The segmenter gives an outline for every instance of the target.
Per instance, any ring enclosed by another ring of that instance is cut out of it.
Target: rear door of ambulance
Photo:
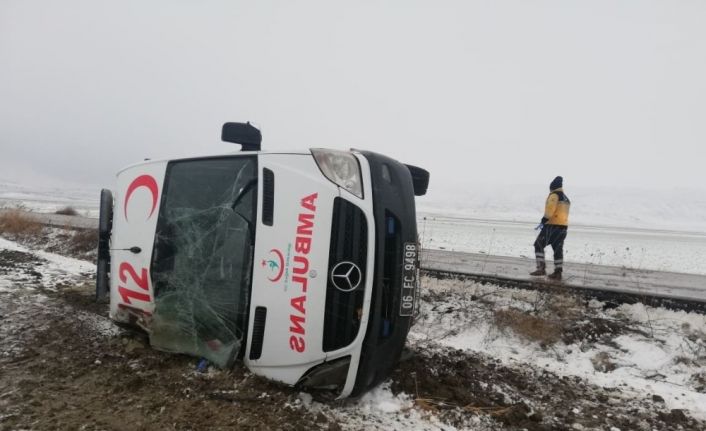
[[[141,319],[148,319],[154,309],[154,296],[150,273],[151,258],[167,161],[138,164],[127,168],[117,174],[117,184],[114,195],[113,227],[111,241],[110,314],[114,320],[127,323],[142,323]]]

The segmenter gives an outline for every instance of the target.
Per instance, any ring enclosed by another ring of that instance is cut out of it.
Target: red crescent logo
[[[126,221],[127,219],[127,204],[133,192],[140,187],[146,187],[151,192],[152,198],[152,207],[148,219],[152,216],[157,204],[158,190],[158,186],[156,181],[151,175],[140,175],[131,182],[127,189],[127,190],[124,202],[124,213]]]
[[[269,253],[275,253],[280,261],[279,270],[278,274],[273,278],[269,278],[267,279],[273,282],[276,282],[280,280],[283,274],[284,270],[284,260],[283,255],[280,251],[276,249],[272,249]]]

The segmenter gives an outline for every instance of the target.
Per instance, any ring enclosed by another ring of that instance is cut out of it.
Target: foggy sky
[[[118,168],[145,159],[234,151],[238,147],[218,141],[224,121],[252,121],[262,128],[264,150],[318,147],[371,149],[428,169],[432,174],[431,192],[446,185],[544,184],[560,173],[567,184],[706,188],[706,1],[372,1],[368,2],[300,1],[52,1],[0,0],[0,179],[25,182],[51,180],[110,186]]]

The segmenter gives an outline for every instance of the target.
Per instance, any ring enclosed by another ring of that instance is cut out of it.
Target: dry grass
[[[81,230],[76,230],[69,239],[69,243],[70,251],[76,254],[89,253],[97,248],[98,240],[98,233],[96,229],[83,229]]]
[[[585,306],[581,297],[573,292],[555,292],[552,291],[541,294],[547,299],[544,302],[544,307],[535,310],[542,315],[551,316],[555,320],[560,320],[564,321],[569,320],[573,321],[582,318],[585,311]]]
[[[0,213],[0,234],[6,234],[18,236],[35,236],[41,234],[43,227],[41,223],[20,210],[12,209]]]
[[[562,325],[555,321],[533,315],[517,309],[512,308],[497,310],[494,312],[495,324],[501,329],[510,329],[517,334],[523,337],[540,343],[544,345],[552,345],[561,340],[563,330]]]
[[[29,213],[20,209],[0,210],[0,234],[31,248],[35,248],[80,259],[91,260],[95,259],[98,242],[98,229],[81,229],[73,228],[67,225],[62,228],[56,228],[46,227]]]
[[[494,310],[494,324],[502,331],[510,330],[517,335],[528,340],[539,343],[543,348],[551,346],[560,341],[569,344],[586,341],[595,341],[605,337],[613,337],[621,333],[622,323],[609,319],[593,316],[580,295],[574,292],[568,292],[564,289],[537,292],[535,300],[528,302],[528,309],[513,308]]]
[[[70,206],[67,206],[62,208],[55,211],[55,214],[72,216],[76,216],[79,214],[77,210]]]

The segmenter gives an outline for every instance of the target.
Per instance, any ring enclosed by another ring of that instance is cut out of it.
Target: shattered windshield
[[[229,366],[239,353],[246,326],[251,282],[257,188],[257,161],[255,157],[233,157],[229,158],[192,160],[173,162],[168,165],[155,238],[151,275],[155,294],[155,308],[150,330],[150,342],[155,348],[167,351],[185,353],[205,358],[222,367]]]

